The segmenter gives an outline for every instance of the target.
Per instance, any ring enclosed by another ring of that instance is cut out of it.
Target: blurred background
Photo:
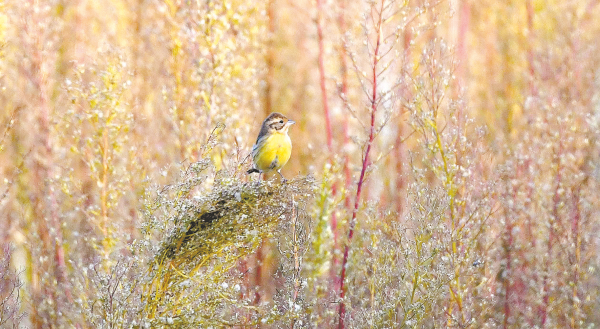
[[[285,273],[278,232],[232,268],[238,288],[215,314],[224,322],[194,322],[193,326],[336,327],[340,322],[349,327],[591,328],[600,321],[598,253],[600,154],[600,4],[595,0],[560,1],[550,0],[465,0],[365,1],[331,0],[192,1],[176,0],[28,1],[0,0],[0,205],[0,260],[0,327],[64,328],[137,327],[147,315],[96,307],[106,301],[101,289],[125,289],[122,284],[100,286],[111,279],[120,258],[131,256],[130,246],[143,235],[139,229],[147,219],[141,211],[160,186],[172,184],[187,166],[206,157],[214,171],[245,183],[252,160],[247,158],[265,117],[279,111],[298,123],[289,130],[293,145],[292,158],[282,172],[288,178],[310,175],[317,180],[313,199],[307,206],[305,256],[297,269],[302,283],[288,287],[277,275]],[[210,153],[204,148],[218,124],[225,125]],[[294,294],[294,304],[275,297],[288,289]],[[120,307],[143,302],[133,294]],[[342,262],[347,270],[341,287]]]

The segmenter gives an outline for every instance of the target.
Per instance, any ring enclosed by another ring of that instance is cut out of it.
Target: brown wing
[[[256,141],[255,144],[258,144],[259,140],[264,136],[267,135],[269,128],[267,124],[266,125],[267,121],[265,119],[262,126]]]

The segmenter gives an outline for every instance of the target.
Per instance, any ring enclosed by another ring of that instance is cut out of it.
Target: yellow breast
[[[264,172],[281,169],[288,161],[291,155],[291,151],[292,147],[290,137],[285,133],[281,133],[277,132],[261,138],[253,151],[253,160],[256,168]]]

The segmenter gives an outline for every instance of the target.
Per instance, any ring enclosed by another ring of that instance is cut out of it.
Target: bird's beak
[[[290,125],[290,126],[296,123],[296,122],[292,120],[288,120],[288,125]]]

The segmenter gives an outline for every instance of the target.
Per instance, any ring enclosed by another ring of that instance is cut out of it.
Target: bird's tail
[[[260,171],[259,170],[255,168],[252,168],[248,170],[247,173],[248,174],[256,173],[260,173]]]

